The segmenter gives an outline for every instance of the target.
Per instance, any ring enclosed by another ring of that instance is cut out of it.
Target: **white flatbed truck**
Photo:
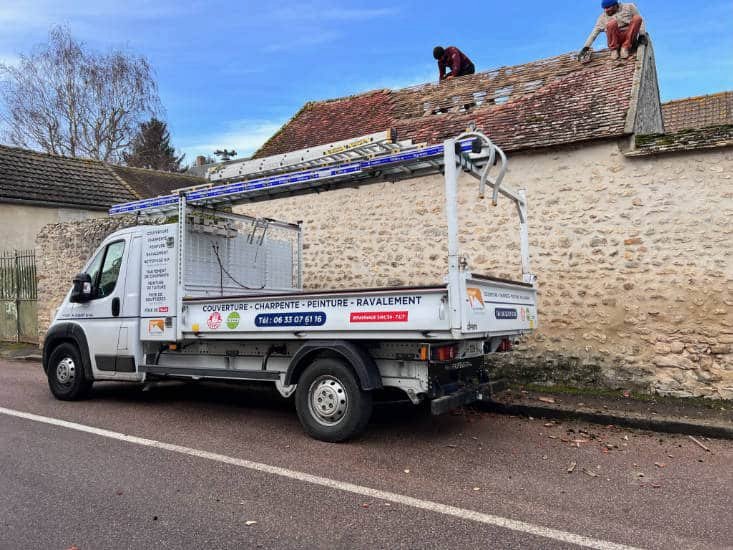
[[[44,340],[43,364],[52,394],[62,400],[81,399],[96,380],[142,382],[166,379],[257,381],[274,383],[283,398],[294,394],[298,417],[308,434],[324,441],[343,441],[360,433],[369,422],[373,392],[386,388],[401,390],[415,405],[429,399],[434,415],[488,397],[491,386],[483,362],[485,354],[508,351],[513,340],[537,327],[535,276],[530,273],[525,194],[501,184],[506,168],[505,154],[480,132],[470,131],[437,146],[418,146],[375,135],[302,153],[295,161],[271,158],[252,170],[252,161],[227,166],[230,183],[182,190],[171,195],[114,206],[109,213],[157,217],[157,223],[141,223],[112,233],[101,243],[59,308]],[[301,190],[312,184],[350,183],[431,173],[444,171],[448,233],[448,273],[442,286],[318,291],[302,291],[302,238],[300,225],[233,214],[230,207],[261,196]],[[519,215],[523,281],[515,282],[473,274],[458,253],[457,181],[460,169],[480,179],[481,196],[486,186],[492,188],[494,204],[499,194],[514,201]]]

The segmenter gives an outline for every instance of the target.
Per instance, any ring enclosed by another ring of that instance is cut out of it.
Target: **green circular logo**
[[[226,324],[229,329],[232,330],[236,329],[239,325],[240,321],[240,317],[239,313],[235,312],[231,312],[227,317]]]

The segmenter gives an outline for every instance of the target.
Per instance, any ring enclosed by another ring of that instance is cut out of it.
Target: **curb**
[[[697,421],[677,417],[651,416],[637,413],[612,410],[601,412],[590,409],[578,409],[556,405],[552,406],[534,405],[508,404],[494,401],[479,402],[479,406],[485,410],[496,413],[567,420],[574,419],[604,425],[612,425],[658,432],[708,437],[722,439],[733,439],[733,425],[725,423]]]
[[[0,355],[0,359],[15,361],[29,361],[42,362],[42,356],[39,354],[29,354],[31,355],[10,356]]]

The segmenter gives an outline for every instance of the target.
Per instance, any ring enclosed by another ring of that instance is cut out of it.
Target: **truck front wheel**
[[[372,410],[372,396],[370,392],[362,390],[352,369],[341,361],[330,358],[319,358],[307,367],[298,380],[295,399],[298,416],[307,433],[317,439],[329,442],[340,442],[354,437],[364,430],[371,416]]]
[[[49,358],[48,369],[47,373],[50,390],[57,399],[70,401],[82,399],[88,394],[93,382],[86,377],[79,352],[75,346],[69,343],[62,343],[53,350]]]

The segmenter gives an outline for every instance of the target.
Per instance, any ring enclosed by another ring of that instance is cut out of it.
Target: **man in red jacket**
[[[439,69],[439,79],[442,81],[466,75],[474,74],[475,70],[474,65],[468,57],[456,47],[450,46],[444,49],[442,46],[436,46],[433,51],[433,57],[437,60]],[[446,75],[446,67],[450,67],[451,72]]]

